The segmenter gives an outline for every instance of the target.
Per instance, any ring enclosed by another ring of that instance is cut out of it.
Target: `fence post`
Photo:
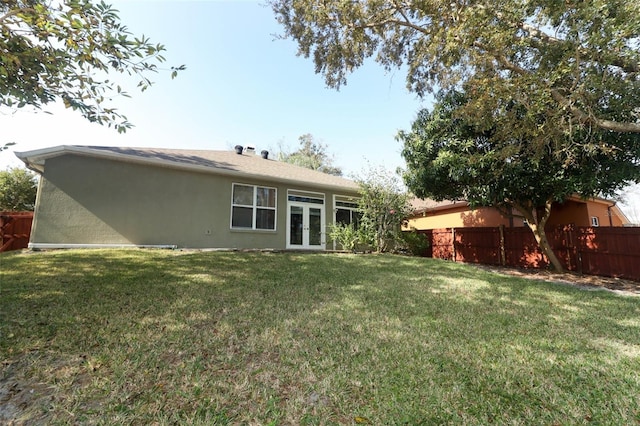
[[[455,228],[451,228],[452,230],[452,259],[455,263],[456,261],[456,255],[455,236]]]
[[[506,265],[506,253],[505,246],[504,229],[504,225],[501,224],[499,227],[500,239],[500,257],[501,265],[504,266]]]
[[[10,226],[12,221],[12,216],[0,215],[0,252],[7,250],[12,243],[13,242],[13,238],[11,234],[12,226]]]
[[[576,271],[579,275],[583,275],[583,269],[581,252],[580,247],[580,242],[577,237],[579,236],[577,227],[573,223],[570,228],[571,237],[573,245],[573,250],[575,255],[576,263]]]

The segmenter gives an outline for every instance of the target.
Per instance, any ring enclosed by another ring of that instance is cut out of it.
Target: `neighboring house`
[[[323,250],[334,247],[327,243],[327,227],[335,221],[343,221],[355,211],[358,185],[353,181],[269,159],[265,150],[260,157],[252,148],[237,147],[236,151],[219,151],[83,146],[59,146],[16,154],[27,166],[41,175],[30,242],[30,248],[49,248],[141,246],[200,248],[277,249]]]
[[[505,217],[497,209],[489,207],[483,207],[472,210],[468,203],[464,201],[440,201],[413,199],[412,204],[414,211],[407,224],[407,228],[424,229],[433,229],[463,227],[494,227],[502,225],[506,227],[521,227],[526,225],[521,217]],[[620,209],[616,206],[615,202],[601,198],[593,198],[585,200],[575,196],[569,198],[562,203],[554,203],[547,226],[570,224],[583,227],[594,226],[625,226],[629,222]]]

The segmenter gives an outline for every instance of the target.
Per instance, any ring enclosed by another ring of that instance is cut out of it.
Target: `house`
[[[412,204],[414,211],[413,215],[408,219],[407,228],[424,229],[456,228],[463,227],[495,227],[499,226],[512,227],[521,227],[526,225],[523,219],[518,217],[507,217],[501,214],[496,208],[488,207],[481,207],[473,210],[466,201],[441,201],[413,199]],[[629,222],[615,202],[602,198],[583,199],[577,196],[573,196],[561,203],[554,203],[547,226],[570,224],[581,227],[598,226],[625,226]]]
[[[237,146],[235,151],[219,151],[88,146],[58,146],[16,154],[28,167],[41,175],[29,248],[113,247],[134,246],[199,248],[277,249],[325,250],[334,246],[327,243],[327,227],[336,221],[348,221],[356,210],[357,184],[353,181],[269,159],[267,150],[256,156],[254,148]]]

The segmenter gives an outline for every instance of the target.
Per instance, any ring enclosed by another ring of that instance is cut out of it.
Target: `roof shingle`
[[[42,150],[17,153],[19,158],[29,165],[44,165],[42,160],[67,153],[101,157],[106,157],[167,166],[190,168],[222,174],[235,174],[242,175],[270,180],[283,181],[320,187],[328,187],[341,188],[352,191],[358,189],[357,183],[351,180],[275,160],[265,159],[258,155],[250,154],[238,154],[234,151],[149,148],[94,146],[61,146]]]

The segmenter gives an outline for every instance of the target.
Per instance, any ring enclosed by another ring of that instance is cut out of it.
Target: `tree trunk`
[[[531,229],[538,244],[543,253],[547,258],[556,272],[564,272],[564,268],[562,264],[556,255],[551,246],[547,238],[544,228],[532,223],[529,223],[529,228]]]
[[[539,218],[533,213],[537,210],[536,209],[531,202],[527,206],[517,203],[513,203],[513,207],[521,213],[527,221],[529,227],[533,233],[535,239],[544,255],[546,256],[555,271],[564,273],[565,269],[553,250],[547,238],[545,230],[545,226],[551,212],[551,208],[553,200],[551,199],[545,203],[543,216]]]

